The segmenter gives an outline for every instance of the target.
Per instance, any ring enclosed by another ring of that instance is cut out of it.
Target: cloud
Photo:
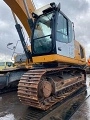
[[[67,3],[65,0],[61,0],[61,7],[64,12],[68,15],[70,15],[70,17],[74,17],[75,18],[79,15],[81,15],[87,12],[89,8],[89,4],[88,1],[84,0],[69,0]]]

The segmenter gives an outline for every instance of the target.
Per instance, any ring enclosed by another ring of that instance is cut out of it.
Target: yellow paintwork
[[[73,58],[71,58],[64,56],[56,54],[48,55],[41,56],[33,57],[33,63],[39,63],[50,62],[57,61],[59,64],[60,62],[65,63],[75,64],[82,65],[86,65],[85,51],[83,47],[82,46],[84,54],[84,58],[82,59],[81,60],[80,51],[80,46],[79,42],[75,41],[75,49],[74,47],[75,51],[75,57]]]
[[[14,68],[13,63],[11,62],[0,62],[0,70],[9,69],[10,68]],[[8,66],[7,63],[11,63],[11,66]]]
[[[79,42],[75,41],[75,55],[77,59],[80,59],[80,53],[79,50],[80,52]]]
[[[26,61],[20,62],[16,62],[15,61],[14,66],[16,66],[17,69],[17,67],[22,68],[32,68],[32,62],[28,61],[28,59],[24,60]]]
[[[26,63],[26,61],[22,62],[16,62],[13,64],[17,67],[25,67]]]
[[[5,2],[12,10],[17,16],[20,20],[25,28],[29,36],[31,36],[31,30],[27,21],[28,21],[28,19],[25,9],[23,2],[23,0],[4,0]],[[31,13],[35,11],[35,9],[34,5],[31,0],[26,0],[30,14]]]
[[[14,58],[14,65],[17,67],[26,67],[27,69],[27,65],[30,69],[31,67],[31,63],[29,61],[29,64],[27,59],[24,61],[20,62],[16,62],[16,57],[20,55],[15,55]],[[27,46],[28,50],[32,51],[31,50],[31,45]]]
[[[79,60],[75,58],[70,58],[68,57],[55,54],[51,54],[53,55],[47,55],[35,57],[33,57],[33,63],[41,63],[50,62],[57,61],[58,63],[62,62],[63,63],[67,63],[81,65],[85,65],[86,63],[85,59],[81,60]]]
[[[74,41],[75,45],[75,49],[74,47],[75,51],[75,55],[76,59],[81,60],[80,51],[80,45],[83,49],[85,59],[82,59],[82,61],[86,61],[85,50],[83,46],[77,41],[76,40]]]

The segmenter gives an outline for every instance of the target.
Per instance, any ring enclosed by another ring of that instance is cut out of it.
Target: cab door
[[[60,13],[59,13],[57,18],[56,33],[56,48],[57,54],[68,57],[73,58],[74,58],[74,39],[72,23],[67,17],[66,19],[66,16]]]

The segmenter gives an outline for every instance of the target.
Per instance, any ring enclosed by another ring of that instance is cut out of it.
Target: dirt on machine
[[[27,105],[38,108],[45,110],[46,110],[52,106],[56,103],[59,102],[64,99],[68,96],[70,95],[77,90],[85,86],[85,79],[84,74],[83,74],[79,72],[83,70],[72,68],[72,69],[69,67],[63,67],[63,66],[59,68],[46,69],[30,70],[23,75],[20,80],[18,87],[18,95],[21,102]],[[70,74],[73,72],[74,72],[74,74]]]
[[[16,24],[15,26],[19,35],[27,60],[27,66],[31,65],[32,63],[32,68],[28,67],[28,68],[27,72],[24,73],[21,78],[18,85],[18,95],[20,100],[23,104],[44,110],[46,110],[50,108],[55,104],[61,101],[81,88],[86,86],[86,73],[84,69],[86,65],[86,62],[85,51],[83,47],[80,43],[75,40],[74,25],[66,15],[61,11],[60,4],[60,2],[57,6],[54,2],[47,5],[33,12],[32,13],[32,18],[30,17],[31,15],[26,1],[24,0],[23,1],[23,3],[26,11],[28,24],[30,28],[31,34],[31,50],[28,49],[22,32],[22,28],[20,24],[18,24],[16,17],[17,16],[13,13]],[[7,4],[10,6],[8,2]],[[7,1],[9,0],[4,0]]]

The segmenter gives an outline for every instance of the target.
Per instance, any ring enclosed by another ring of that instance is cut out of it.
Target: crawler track
[[[52,106],[58,102],[62,101],[64,99],[68,96],[70,95],[77,90],[84,86],[85,86],[85,78],[83,73],[82,75],[82,71],[77,69],[78,68],[69,68],[64,67],[60,68],[44,69],[30,70],[27,72],[22,76],[18,86],[18,94],[20,101],[24,104],[37,108],[44,110],[46,110],[50,108]],[[54,87],[52,81],[52,79],[55,79],[55,83],[57,80],[56,88],[57,86],[56,92],[52,92],[54,91],[53,88]],[[51,84],[52,86],[52,87],[50,86]],[[51,83],[50,85],[48,84]],[[57,85],[58,84],[60,85]],[[58,89],[60,90],[57,90]]]

